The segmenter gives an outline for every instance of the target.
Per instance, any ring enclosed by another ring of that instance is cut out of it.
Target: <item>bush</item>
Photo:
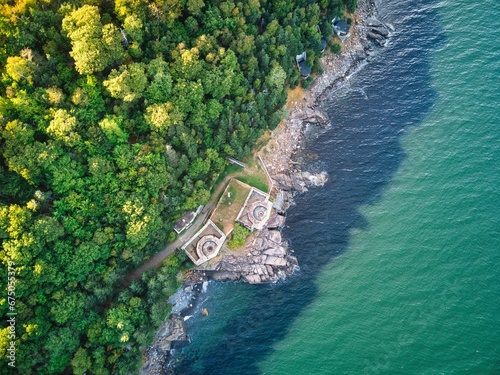
[[[309,76],[308,78],[302,81],[302,87],[305,89],[307,89],[313,81],[314,80],[313,77]]]
[[[342,48],[341,44],[337,43],[334,43],[331,47],[331,49],[332,53],[337,54],[339,54],[341,52]]]
[[[248,229],[241,225],[237,223],[236,222],[233,230],[231,234],[231,239],[228,243],[228,247],[231,249],[235,249],[244,246],[246,238],[247,238],[250,233]]]

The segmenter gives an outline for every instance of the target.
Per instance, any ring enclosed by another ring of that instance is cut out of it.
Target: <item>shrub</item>
[[[231,234],[231,239],[228,243],[228,247],[231,249],[235,249],[241,247],[245,244],[246,239],[250,233],[248,229],[241,225],[237,223],[236,222],[233,230]]]
[[[339,54],[341,52],[342,48],[341,44],[337,43],[334,43],[331,47],[331,49],[332,53],[337,54]]]

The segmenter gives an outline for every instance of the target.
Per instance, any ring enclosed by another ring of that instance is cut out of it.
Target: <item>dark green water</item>
[[[193,318],[189,320],[193,343],[179,354],[179,374],[500,374],[500,36],[500,2],[495,0],[475,1],[410,1],[396,0],[381,6],[381,15],[398,29],[391,46],[353,78],[348,88],[332,94],[325,106],[332,116],[334,126],[311,142],[310,149],[319,155],[319,167],[328,170],[332,180],[323,188],[314,190],[299,198],[298,204],[290,213],[285,236],[291,239],[302,267],[300,272],[284,284],[271,286],[255,286],[211,283],[202,303],[211,311],[209,319]]]

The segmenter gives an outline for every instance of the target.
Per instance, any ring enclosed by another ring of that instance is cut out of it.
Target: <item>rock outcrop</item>
[[[190,341],[183,318],[177,314],[171,314],[168,320],[163,323],[159,330],[155,335],[154,340],[152,345],[148,346],[144,353],[145,361],[139,372],[140,375],[169,375],[173,373],[167,368],[168,361],[170,360],[170,350],[184,346],[190,343]]]
[[[373,17],[371,17],[366,19],[365,26],[366,24],[366,37],[370,40],[375,44],[380,47],[385,47],[387,40],[391,35],[391,33],[394,29],[392,25],[386,24]]]
[[[287,248],[287,244],[283,242],[279,230],[265,228],[257,233],[252,242],[245,247],[246,255],[224,255],[210,274],[211,278],[221,281],[229,281],[242,280],[252,284],[267,282],[275,282],[294,272],[297,266],[297,259],[289,254]]]
[[[283,173],[273,176],[273,180],[275,181],[275,187],[284,191],[288,191],[289,192],[294,191],[299,193],[308,191],[308,187],[315,186],[323,186],[328,180],[328,174],[324,171],[317,173],[312,173],[305,171],[302,172],[298,171],[292,171],[287,173]]]
[[[322,127],[326,127],[330,122],[328,114],[318,106],[305,106],[302,111],[295,112],[295,114],[303,123],[316,124]]]

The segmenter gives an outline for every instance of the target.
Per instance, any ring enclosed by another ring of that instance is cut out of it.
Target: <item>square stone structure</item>
[[[259,230],[263,229],[270,216],[272,208],[272,204],[269,200],[269,195],[257,189],[252,187],[242,208],[236,220],[247,228],[253,231],[254,229]]]
[[[197,266],[217,256],[220,249],[226,238],[225,234],[209,219],[206,224],[185,244],[182,248],[191,260]]]

